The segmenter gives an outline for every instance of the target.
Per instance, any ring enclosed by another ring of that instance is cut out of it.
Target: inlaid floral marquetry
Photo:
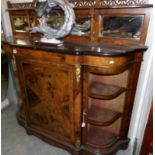
[[[29,102],[30,106],[37,106],[41,101],[39,96],[37,95],[36,94],[28,85],[26,88],[27,89],[28,97]]]

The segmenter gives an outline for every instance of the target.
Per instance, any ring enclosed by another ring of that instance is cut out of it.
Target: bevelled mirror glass
[[[56,10],[52,10],[50,13],[50,14],[47,15],[46,18],[48,26],[55,29],[58,29],[64,24],[65,18],[64,12],[62,10],[58,5]]]
[[[129,38],[134,38],[139,40],[141,36],[141,29],[144,18],[143,16],[139,16],[133,15],[131,16],[106,16],[102,17],[101,21],[101,36],[106,37],[112,37]]]
[[[16,32],[23,32],[27,31],[28,25],[28,18],[25,16],[14,16],[13,18],[13,22],[15,29]]]
[[[86,36],[90,35],[91,27],[91,17],[87,15],[80,15],[82,16],[78,15],[76,17],[76,23],[73,28],[71,32],[71,35],[82,36]]]
[[[32,16],[29,18],[26,16],[13,16],[12,21],[13,19],[13,24],[15,32],[25,32],[29,31],[29,29],[35,26],[36,26],[36,20],[34,16]]]
[[[76,18],[76,22],[73,27],[71,33],[70,31],[70,35],[81,36],[86,36],[90,35],[91,25],[91,17],[86,15],[77,15]],[[57,29],[59,29],[64,23],[64,16],[61,12],[59,13],[58,11],[54,11],[51,15],[47,17],[47,24],[51,27]]]

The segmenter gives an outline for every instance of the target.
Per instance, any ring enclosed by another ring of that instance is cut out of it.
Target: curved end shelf
[[[129,138],[124,139],[120,139],[120,138],[114,143],[113,144],[113,145],[106,148],[103,148],[99,146],[93,146],[88,144],[84,146],[84,150],[87,150],[92,153],[95,154],[109,155],[116,154],[116,153],[119,149],[123,149],[123,150],[127,148],[128,145],[130,140]]]
[[[119,135],[117,135],[108,131],[104,130],[106,129],[102,127],[98,127],[90,125],[90,127],[88,131],[87,140],[87,144],[92,146],[95,147],[102,148],[106,148],[110,147],[116,143],[119,139]]]
[[[109,100],[113,99],[118,96],[125,91],[126,91],[126,88],[121,87],[107,84],[105,84],[98,82],[92,82],[91,86],[90,84],[89,93],[89,97],[98,99]]]
[[[89,123],[93,125],[103,126],[107,126],[112,124],[114,122],[119,118],[123,115],[122,114],[121,112],[117,112],[107,109],[100,108],[96,106],[92,106],[88,112],[87,115],[87,119],[88,123]]]

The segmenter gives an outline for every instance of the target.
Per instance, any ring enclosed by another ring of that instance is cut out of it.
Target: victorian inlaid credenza
[[[17,113],[17,120],[26,130],[28,134],[34,135],[51,144],[64,149],[74,155],[91,155],[95,154],[108,155],[112,155],[121,149],[126,149],[130,140],[128,136],[129,125],[131,116],[139,73],[141,63],[143,60],[143,53],[149,48],[144,46],[147,32],[152,5],[142,4],[132,4],[136,1],[130,4],[118,3],[116,0],[111,3],[103,1],[78,2],[70,1],[76,5],[75,12],[79,23],[84,24],[85,20],[91,22],[90,26],[86,31],[79,33],[75,33],[64,38],[62,44],[56,45],[47,44],[39,42],[39,38],[31,34],[23,35],[23,38],[20,32],[20,38],[17,34],[2,41],[3,48],[6,54],[11,60],[15,62],[15,71],[20,87],[19,91],[22,102]],[[22,18],[15,16],[16,28],[19,28],[17,21]],[[23,10],[14,9],[16,15]]]

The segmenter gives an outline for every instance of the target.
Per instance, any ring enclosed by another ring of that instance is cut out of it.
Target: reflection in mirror
[[[86,36],[90,34],[91,26],[91,17],[89,16],[77,16],[76,19],[76,23],[73,28],[71,34],[73,35],[82,36]]]
[[[25,32],[27,30],[28,26],[28,21],[27,17],[21,16],[23,17],[18,16],[17,17],[13,17],[14,27],[15,25],[15,31],[18,32]]]
[[[34,16],[30,17],[30,27],[32,28],[36,26],[36,17],[32,17]]]
[[[76,16],[76,23],[73,27],[72,32],[71,30],[71,35],[82,36],[86,36],[90,34],[91,26],[91,22],[90,24],[91,18],[90,16]],[[47,16],[47,22],[48,26],[49,26],[55,29],[59,29],[64,23],[64,15],[60,12],[59,12],[56,10],[55,12],[54,10],[50,16]]]
[[[14,16],[13,19],[14,27],[16,32],[26,32],[27,31],[32,27],[36,26],[35,16],[34,18],[32,15],[32,18],[31,16],[29,20],[28,17],[24,16]]]
[[[46,16],[47,23],[49,27],[56,29],[58,29],[63,25],[65,20],[64,18],[65,17],[63,12],[62,14],[62,11],[60,12],[56,10],[55,10],[51,12],[51,14]]]
[[[117,16],[105,16],[107,17],[103,17],[102,28],[102,33],[101,31],[102,36],[115,37],[129,38],[133,38],[140,39],[141,33],[141,28],[143,20],[143,16],[121,16],[123,17]]]

